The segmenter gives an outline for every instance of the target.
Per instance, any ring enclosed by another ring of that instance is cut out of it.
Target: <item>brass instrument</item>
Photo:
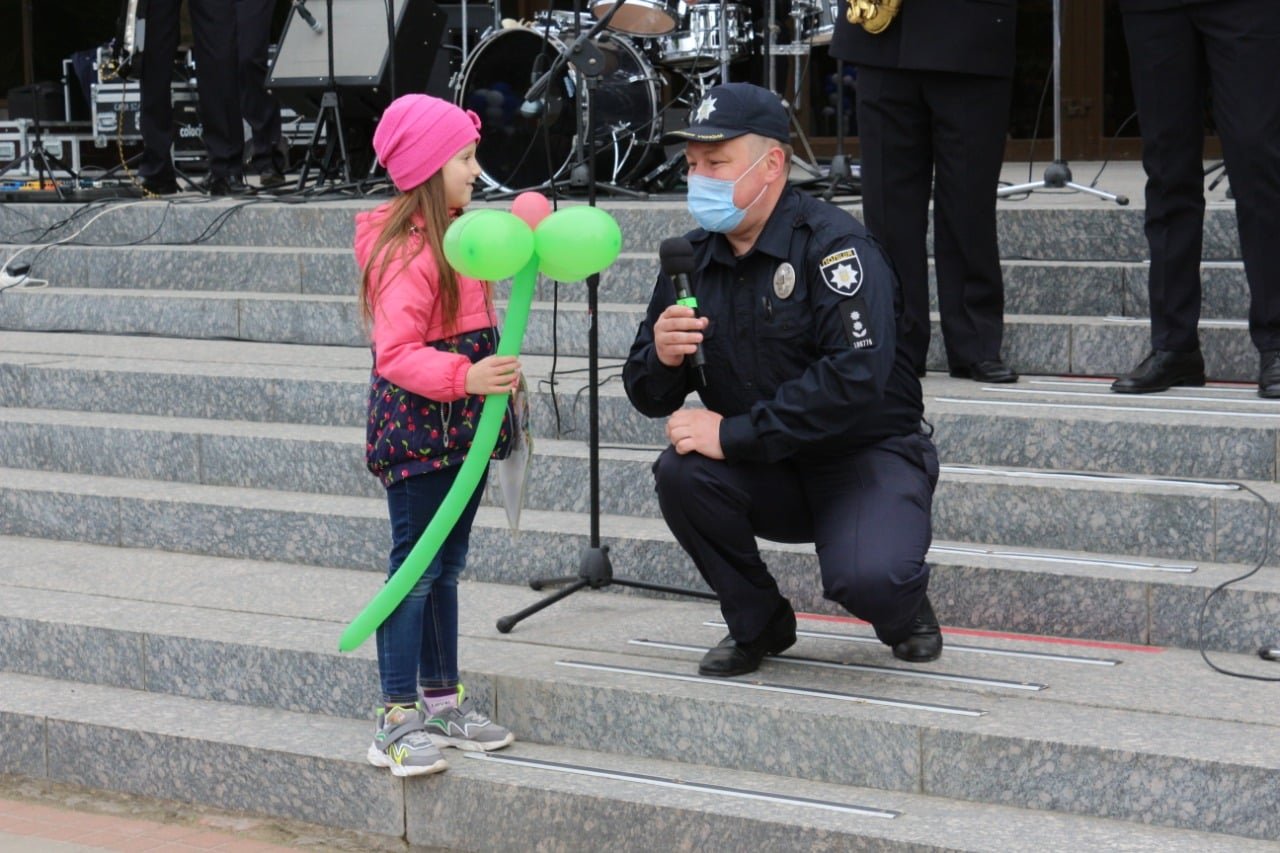
[[[848,0],[849,5],[846,14],[847,20],[853,24],[860,25],[871,34],[878,34],[887,28],[899,11],[903,0]]]

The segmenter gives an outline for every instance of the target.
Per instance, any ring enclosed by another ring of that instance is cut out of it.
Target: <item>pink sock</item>
[[[444,688],[423,688],[423,698],[428,715],[434,715],[449,708],[456,707],[457,703],[457,686]]]

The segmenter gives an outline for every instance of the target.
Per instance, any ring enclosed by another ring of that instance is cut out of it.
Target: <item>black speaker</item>
[[[332,2],[333,74],[344,115],[371,116],[379,114],[389,102],[391,89],[386,0],[311,0],[306,7],[322,28],[328,28],[328,4]],[[317,33],[295,12],[290,12],[281,35],[277,53],[268,76],[268,87],[284,103],[301,113],[315,112],[329,84],[328,32]],[[431,0],[394,0],[394,53],[397,94],[428,91],[433,60],[440,47],[447,15]]]

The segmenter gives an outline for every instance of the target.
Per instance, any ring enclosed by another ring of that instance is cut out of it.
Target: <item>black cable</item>
[[[1271,541],[1273,508],[1266,498],[1248,485],[1236,481],[1228,484],[1247,491],[1260,501],[1263,507],[1266,519],[1266,529],[1261,553],[1257,562],[1253,568],[1244,574],[1221,583],[1210,592],[1201,606],[1197,620],[1197,642],[1200,655],[1209,667],[1220,674],[1250,680],[1268,682],[1280,682],[1280,676],[1261,676],[1229,670],[1219,666],[1209,659],[1206,649],[1204,634],[1204,622],[1209,605],[1217,595],[1231,585],[1245,580],[1256,574],[1265,564],[1271,548]]]
[[[1104,159],[1097,173],[1088,186],[1092,188],[1096,187],[1099,180],[1105,169],[1109,163],[1115,143],[1124,129],[1131,121],[1137,117],[1136,109],[1121,123],[1113,135],[1108,141],[1107,150],[1105,154]]]
[[[1052,74],[1052,65],[1046,74],[1040,98],[1038,103],[1029,144],[1028,174],[1026,183],[1034,183],[1033,176],[1035,145],[1038,140],[1039,129],[1044,109],[1045,100],[1049,91]],[[1010,201],[1019,201],[1026,200],[1031,197],[1032,190],[1013,196],[1004,196],[1001,200]],[[999,186],[1011,186],[1006,182],[1001,181]]]

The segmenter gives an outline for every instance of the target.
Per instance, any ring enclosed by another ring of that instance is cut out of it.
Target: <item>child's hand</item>
[[[516,357],[492,355],[471,365],[467,372],[464,385],[467,393],[474,395],[485,395],[506,393],[516,389],[519,382],[521,367]]]

